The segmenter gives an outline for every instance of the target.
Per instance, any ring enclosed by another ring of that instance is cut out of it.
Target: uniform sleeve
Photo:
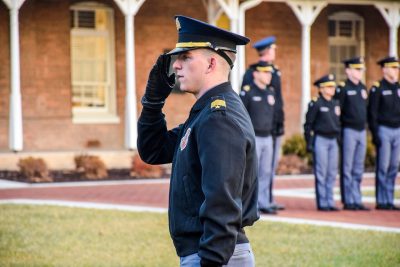
[[[276,68],[273,74],[271,84],[275,89],[275,100],[276,98],[275,106],[274,111],[275,109],[274,116],[274,120],[275,124],[284,122],[284,116],[283,101],[281,84],[281,80],[280,71]]]
[[[247,69],[243,77],[241,88],[243,88],[243,86],[248,85],[253,83],[253,70],[251,69]]]
[[[380,96],[379,90],[377,87],[373,86],[370,91],[369,97],[368,108],[368,122],[369,128],[373,136],[377,136],[378,122],[378,112],[379,108]]]
[[[312,140],[312,135],[313,125],[317,116],[318,112],[317,103],[313,101],[309,103],[308,110],[306,114],[306,119],[304,125],[304,136],[307,143],[307,144],[311,144]]]
[[[202,168],[202,179],[201,184],[205,199],[200,208],[199,215],[204,230],[200,241],[198,253],[203,262],[212,262],[220,264],[226,264],[233,253],[238,232],[241,227],[242,209],[242,204],[241,200],[243,181],[244,179],[243,174],[245,169],[247,140],[243,132],[235,122],[234,122],[222,112],[217,111],[210,114],[209,118],[202,125],[197,136],[198,148],[198,152]]]
[[[338,100],[340,105],[341,110],[343,110],[344,103],[345,99],[345,92],[344,88],[339,86],[339,87],[336,88],[335,94],[334,98]]]
[[[250,97],[249,92],[248,92],[244,90],[242,90],[239,95],[247,111],[249,112],[250,102]]]
[[[139,154],[143,161],[150,164],[160,164],[171,163],[172,161],[176,144],[181,127],[180,126],[172,130],[168,131],[166,125],[165,117],[161,110],[157,111],[144,107],[138,121],[138,134],[137,145]]]

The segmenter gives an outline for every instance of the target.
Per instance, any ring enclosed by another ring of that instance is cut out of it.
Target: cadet
[[[245,85],[242,89],[240,95],[245,106],[250,116],[254,129],[256,137],[256,145],[258,160],[259,188],[258,195],[258,205],[260,212],[270,214],[276,214],[276,210],[272,206],[270,195],[270,186],[272,178],[273,144],[272,136],[274,108],[275,104],[274,88],[270,85],[271,81],[273,68],[272,65],[262,61],[257,64],[253,64],[252,67],[253,82],[249,85]]]
[[[279,210],[283,210],[284,206],[280,204],[274,203],[273,196],[273,181],[279,161],[280,150],[282,137],[284,133],[284,118],[283,101],[281,89],[281,72],[273,63],[276,57],[276,36],[269,36],[256,42],[253,46],[257,51],[259,58],[259,62],[265,62],[270,63],[273,69],[271,85],[274,89],[275,94],[274,117],[272,134],[273,142],[272,176],[270,186],[270,199],[272,208]],[[253,82],[253,77],[252,73],[256,64],[251,65],[244,75],[242,83],[242,89],[246,85],[251,85]]]
[[[250,266],[255,266],[254,257],[243,227],[252,225],[259,217],[257,206],[257,194],[258,188],[255,137],[250,118],[239,97],[232,88],[228,78],[235,59],[236,46],[248,44],[249,39],[188,17],[175,16],[178,33],[178,42],[175,49],[166,54],[160,56],[150,72],[148,81],[142,101],[143,109],[138,122],[138,151],[145,162],[152,164],[172,163],[169,204],[169,228],[177,253],[180,257],[180,266]],[[193,106],[185,123],[168,131],[162,108],[175,82],[174,75],[167,75],[171,55],[175,74],[180,84],[180,90],[193,94],[197,100]]]
[[[341,168],[340,183],[343,207],[346,210],[370,210],[363,205],[361,200],[362,196],[360,188],[364,169],[364,163],[366,151],[366,134],[367,112],[367,92],[365,86],[361,81],[365,67],[363,57],[357,57],[349,59],[343,61],[347,78],[347,80],[340,83],[337,88],[335,97],[339,100],[341,108],[342,142],[340,143],[341,147]]]
[[[399,62],[397,58],[393,57],[386,57],[377,62],[381,67],[383,79],[375,83],[370,92],[368,110],[368,120],[374,143],[377,150],[376,167],[376,208],[383,210],[400,210],[400,208],[394,205],[394,195],[395,181],[399,167],[400,153],[400,86],[398,81],[399,77]]]
[[[339,101],[333,99],[336,85],[333,73],[319,78],[314,84],[319,90],[319,98],[310,102],[306,116],[306,120],[304,126],[304,133],[308,151],[313,153],[314,173],[316,180],[316,197],[317,209],[321,211],[337,211],[334,200],[333,193],[338,165],[338,146],[337,139],[340,134],[340,108]]]

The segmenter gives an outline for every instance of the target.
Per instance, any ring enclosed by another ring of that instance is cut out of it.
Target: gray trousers
[[[400,153],[400,128],[392,128],[383,126],[379,126],[378,130],[378,134],[381,144],[377,150],[376,175],[376,200],[377,204],[384,205],[390,204],[393,205],[394,195],[395,181],[399,167]]]
[[[233,267],[254,267],[255,265],[255,261],[253,252],[249,243],[245,243],[241,244],[237,244],[235,247],[234,253],[233,254],[229,260],[228,264],[222,266]],[[200,260],[201,260],[197,253],[186,256],[180,258],[180,267],[200,267]]]
[[[341,160],[341,179],[342,201],[345,204],[352,205],[356,204],[361,206],[362,200],[362,196],[360,188],[363,174],[364,170],[364,164],[366,152],[366,130],[359,131],[349,128],[344,128],[343,131],[342,157]]]
[[[314,142],[314,155],[313,159],[314,163],[314,172],[316,180],[316,196],[317,208],[327,208],[335,206],[333,195],[333,191],[336,177],[338,169],[338,146],[336,138],[330,139],[316,134]]]
[[[271,208],[270,188],[272,179],[272,172],[273,150],[273,143],[272,136],[262,137],[256,136],[256,148],[258,160],[258,175],[259,173],[258,179],[259,183],[258,194],[258,206],[260,209]]]
[[[280,151],[282,136],[277,136],[273,138],[273,152],[272,169],[272,173],[270,189],[270,201],[272,205],[274,203],[273,196],[273,184],[277,169],[279,161]]]

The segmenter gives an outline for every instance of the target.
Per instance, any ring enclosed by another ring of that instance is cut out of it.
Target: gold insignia
[[[373,83],[373,86],[377,87],[377,89],[380,85],[380,83],[381,82],[377,81]]]
[[[251,88],[250,85],[244,85],[243,88],[243,90],[247,92],[250,91]]]
[[[266,67],[257,66],[256,69],[257,71],[262,72],[272,72],[273,70],[272,66],[264,66]]]
[[[316,96],[312,97],[312,101],[314,102],[318,100],[318,97],[314,97]]]
[[[181,26],[178,18],[176,18],[176,27],[178,31],[181,29]]]
[[[222,107],[226,107],[226,103],[225,100],[219,99],[214,100],[211,104],[211,109],[220,109]]]
[[[339,82],[339,86],[344,87],[345,86],[345,82],[344,81],[340,81],[342,82]]]

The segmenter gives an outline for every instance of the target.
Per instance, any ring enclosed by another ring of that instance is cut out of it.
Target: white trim
[[[167,213],[168,209],[166,208],[151,207],[147,206],[130,205],[108,204],[88,202],[70,201],[46,200],[20,199],[9,199],[5,200],[0,200],[0,204],[15,204],[19,205],[23,204],[32,205],[46,205],[67,207],[76,208],[98,209],[103,210],[115,210],[133,212],[142,212],[163,213],[161,214]],[[262,215],[260,218],[261,221],[265,221],[295,224],[301,224],[327,227],[342,228],[354,230],[364,230],[385,232],[396,233],[400,233],[400,228],[377,226],[373,226],[361,224],[346,223],[329,221],[316,220],[285,217],[277,217]]]
[[[397,37],[398,35],[398,30],[400,23],[400,4],[396,3],[391,3],[388,2],[384,3],[375,3],[375,7],[378,9],[385,20],[389,28],[389,55],[397,57],[398,43]]]
[[[21,6],[22,6],[25,1],[26,0],[3,0],[3,1],[9,9],[17,9],[19,10]]]
[[[45,200],[23,199],[10,199],[6,200],[0,200],[0,204],[16,204],[39,205],[44,205],[59,206],[75,208],[102,209],[100,210],[115,210],[137,212],[146,212],[163,213],[167,213],[167,208],[161,208],[144,206],[130,205],[122,205],[108,204],[88,202],[71,201],[53,200]]]
[[[377,231],[395,233],[400,233],[400,229],[392,227],[374,226],[367,225],[361,224],[346,223],[329,221],[316,220],[308,219],[304,219],[285,217],[277,217],[262,215],[260,220],[264,221],[277,222],[285,223],[298,224],[319,226],[350,229],[353,230],[360,230]]]

